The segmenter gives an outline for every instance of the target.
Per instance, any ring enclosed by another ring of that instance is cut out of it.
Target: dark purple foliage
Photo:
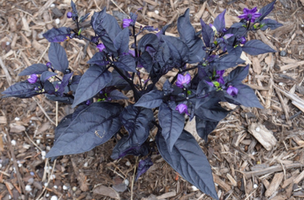
[[[57,157],[63,155],[82,153],[106,142],[112,138],[116,138],[116,145],[113,150],[111,158],[116,159],[129,155],[138,156],[142,159],[139,163],[136,179],[144,173],[152,165],[151,156],[156,147],[165,160],[185,179],[213,198],[218,199],[212,177],[211,169],[205,155],[191,134],[184,130],[185,120],[195,120],[198,135],[206,141],[219,122],[231,112],[223,108],[218,102],[226,102],[249,107],[263,108],[253,90],[242,82],[248,74],[249,66],[243,67],[237,65],[245,63],[241,58],[242,51],[254,56],[261,54],[275,52],[271,47],[259,40],[246,40],[249,31],[275,29],[283,25],[274,20],[265,18],[273,9],[275,1],[262,8],[257,13],[257,8],[250,9],[244,8],[244,14],[239,16],[242,20],[226,28],[225,19],[226,10],[216,17],[213,24],[208,25],[201,19],[202,30],[197,33],[190,22],[190,10],[188,9],[177,20],[178,37],[168,36],[165,32],[171,27],[167,24],[156,34],[152,32],[158,30],[148,26],[135,29],[137,14],[130,13],[130,19],[124,19],[120,25],[112,15],[107,14],[105,9],[94,13],[91,19],[91,24],[94,34],[89,36],[82,35],[82,22],[89,16],[87,14],[79,18],[75,3],[71,1],[72,11],[67,13],[67,17],[72,18],[76,28],[72,29],[68,27],[54,28],[46,32],[44,36],[51,44],[48,54],[50,63],[42,64],[33,64],[20,72],[20,76],[31,75],[28,79],[14,84],[1,93],[8,97],[28,98],[40,94],[45,94],[48,99],[72,105],[75,109],[74,113],[64,117],[55,130],[55,139],[53,147],[48,153],[47,157]],[[96,46],[96,52],[88,62],[89,67],[83,75],[78,75],[70,69],[76,70],[77,65],[70,66],[65,50],[58,42],[64,42],[67,37],[87,40],[90,44]],[[159,130],[157,136],[150,135],[156,128]],[[167,73],[176,74],[173,78],[168,79]],[[145,33],[139,41],[137,35]],[[235,68],[227,73],[227,68]],[[144,30],[151,31],[147,34]]]

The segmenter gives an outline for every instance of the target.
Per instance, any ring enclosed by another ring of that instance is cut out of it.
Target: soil
[[[285,25],[277,30],[253,33],[248,36],[252,39],[260,39],[278,52],[255,56],[245,55],[246,62],[250,64],[250,73],[245,83],[252,87],[265,109],[238,107],[221,122],[209,137],[208,143],[204,143],[200,138],[196,138],[209,159],[220,199],[247,200],[270,199],[274,200],[293,199],[304,199],[304,114],[304,86],[303,82],[304,34],[304,0],[278,0],[269,17]],[[133,182],[138,159],[130,156],[117,160],[111,160],[110,155],[116,141],[112,139],[107,143],[82,154],[59,157],[54,163],[44,157],[52,146],[55,126],[65,115],[72,112],[71,107],[63,104],[50,101],[43,96],[36,96],[30,99],[2,98],[0,111],[0,199],[78,199],[132,199],[136,200],[177,199],[184,200],[197,199],[204,200],[211,199],[181,177],[155,152],[152,158],[154,164],[138,181]],[[8,1],[0,0],[0,17],[0,91],[27,77],[16,76],[26,67],[36,63],[44,63],[48,62],[47,51],[50,44],[41,35],[53,27],[72,26],[72,21],[66,17],[66,13],[71,10],[69,0],[48,0]],[[130,11],[139,13],[138,25],[150,25],[160,29],[166,24],[172,23],[173,27],[167,30],[168,34],[178,35],[176,25],[178,16],[182,15],[186,8],[190,8],[191,21],[196,30],[201,30],[199,20],[201,16],[206,23],[212,23],[216,15],[226,9],[226,23],[228,27],[239,20],[237,16],[242,13],[243,8],[261,7],[271,2],[270,0],[202,0],[198,1],[190,0],[79,0],[75,2],[80,15],[90,12],[99,11],[106,6],[108,13],[113,14],[120,22]],[[61,43],[66,49],[72,71],[82,73],[89,66],[85,63],[96,52],[96,48],[80,40],[72,40]],[[195,135],[193,122],[187,122],[187,128]],[[85,34],[93,35],[92,31],[86,30]],[[224,104],[230,109],[235,106]]]

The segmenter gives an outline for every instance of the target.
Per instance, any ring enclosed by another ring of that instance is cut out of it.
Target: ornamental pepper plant
[[[227,27],[225,23],[225,11],[216,17],[213,24],[207,24],[201,19],[201,29],[197,31],[191,26],[188,8],[177,20],[178,37],[168,36],[166,32],[170,25],[166,25],[159,31],[150,26],[135,28],[137,13],[130,13],[130,18],[123,20],[120,25],[112,15],[106,13],[105,9],[99,12],[95,12],[91,18],[90,24],[95,34],[90,36],[83,34],[83,23],[89,15],[79,16],[75,4],[71,2],[72,11],[67,13],[67,17],[74,21],[76,25],[75,29],[67,27],[53,28],[42,35],[51,43],[48,54],[49,62],[45,64],[41,63],[32,65],[23,70],[19,75],[23,76],[28,75],[28,79],[14,84],[1,93],[8,97],[27,98],[42,94],[48,99],[72,105],[75,109],[73,113],[64,117],[55,129],[55,137],[53,146],[46,156],[50,158],[55,158],[66,155],[83,153],[115,137],[118,141],[112,152],[111,159],[118,159],[128,155],[138,156],[140,160],[136,176],[136,180],[153,164],[151,158],[153,152],[158,151],[167,163],[173,167],[183,178],[211,197],[218,199],[213,180],[211,168],[205,155],[192,134],[183,129],[187,120],[195,120],[196,128],[198,135],[207,142],[208,136],[216,127],[219,122],[228,115],[229,111],[220,106],[219,102],[224,102],[251,107],[263,108],[253,90],[242,82],[248,74],[249,66],[245,66],[241,56],[242,52],[255,56],[260,54],[276,52],[260,40],[248,40],[248,33],[259,30],[274,29],[283,25],[274,20],[265,18],[273,9],[275,0],[258,11],[256,7],[251,9],[245,8],[239,22]],[[85,40],[95,47],[97,53],[87,62],[89,67],[83,75],[75,75],[70,68],[66,53],[60,42],[74,38]],[[165,75],[169,72],[174,72],[176,76],[169,78]],[[151,130],[157,128],[157,134],[153,135]],[[132,97],[125,96],[126,93],[133,93]],[[139,33],[144,35],[138,40]]]

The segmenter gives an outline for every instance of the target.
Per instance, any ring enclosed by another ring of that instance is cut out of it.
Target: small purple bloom
[[[123,28],[129,27],[130,25],[133,21],[132,19],[123,19]]]
[[[223,33],[227,32],[227,29],[225,28],[223,28],[222,32],[223,30]]]
[[[67,14],[67,18],[72,18],[73,15],[72,12],[68,12]]]
[[[27,79],[29,83],[33,84],[36,83],[36,82],[38,78],[36,74],[31,74],[33,75],[29,75],[31,76]]]
[[[238,93],[238,89],[236,87],[230,86],[229,86],[227,90],[227,93],[232,96],[236,96]]]
[[[218,76],[217,82],[219,82],[221,84],[225,84],[223,77],[225,70],[217,70],[216,73],[219,77]]]
[[[248,21],[250,20],[252,23],[255,22],[255,19],[261,16],[261,13],[257,13],[257,7],[255,7],[252,9],[244,8],[243,11],[244,14],[243,14],[237,17],[241,18],[239,19],[244,19]]]
[[[245,44],[246,42],[246,38],[244,37],[242,37],[239,39],[241,44]]]
[[[105,48],[104,44],[101,43],[96,46],[99,50],[99,52],[103,51]]]
[[[85,104],[88,105],[92,104],[91,103],[90,99],[89,101],[88,99]]]
[[[186,113],[184,114],[190,115],[188,112],[188,110],[187,105],[182,103],[182,104],[177,105],[175,110],[179,111],[180,114]]]
[[[181,74],[178,74],[177,81],[176,80],[176,85],[181,88],[185,87],[186,86],[190,83],[191,78],[190,74],[187,73],[185,76]]]
[[[52,68],[52,64],[49,62],[47,62],[46,65],[48,68]]]

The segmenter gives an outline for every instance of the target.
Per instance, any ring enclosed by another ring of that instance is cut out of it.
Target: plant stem
[[[138,92],[134,85],[134,83],[122,73],[120,69],[116,66],[112,64],[111,66],[117,71],[120,75],[121,76],[126,80],[132,89],[134,93],[135,102],[136,100],[137,102],[140,97]]]

